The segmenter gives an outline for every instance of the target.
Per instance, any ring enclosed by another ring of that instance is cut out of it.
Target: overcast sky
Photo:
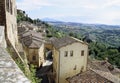
[[[120,0],[17,0],[17,8],[20,9],[25,10],[28,14],[30,17],[35,18],[46,18],[46,17],[55,19],[65,21],[74,22],[91,23],[108,24],[120,25]]]

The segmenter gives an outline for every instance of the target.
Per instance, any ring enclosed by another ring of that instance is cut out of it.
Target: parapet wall
[[[4,32],[5,28],[4,26],[0,26],[0,47],[6,48],[7,47],[5,39],[5,38],[4,34],[5,36]]]
[[[5,49],[5,48],[0,47],[0,83],[30,83],[30,82],[25,76],[21,70],[19,68],[11,57],[7,52]]]
[[[4,26],[0,26],[0,83],[31,83],[25,76],[21,70],[19,68],[15,62],[11,57],[9,53],[7,52],[5,48],[6,48],[6,43],[4,33]]]

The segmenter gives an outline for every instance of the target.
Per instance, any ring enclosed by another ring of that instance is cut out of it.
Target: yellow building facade
[[[32,48],[24,47],[24,52],[27,58],[27,60],[29,64],[33,64],[37,67],[40,67],[45,60],[44,59],[44,44],[43,44],[38,48]]]
[[[55,83],[68,83],[66,79],[75,75],[81,72],[87,71],[86,70],[87,63],[88,49],[88,45],[85,43],[77,39],[69,37],[64,37],[66,38],[62,38],[56,41],[55,42],[57,43],[54,43],[53,54],[53,72],[55,72]]]

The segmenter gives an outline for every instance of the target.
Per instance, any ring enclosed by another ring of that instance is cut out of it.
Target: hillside
[[[98,42],[104,43],[105,44],[109,46],[116,47],[120,46],[119,44],[120,42],[120,26],[107,25],[99,24],[84,24],[80,23],[66,22],[47,22],[50,24],[54,26],[54,28],[55,28],[66,33],[66,34],[73,33],[81,35],[81,37],[86,37],[93,41]]]
[[[107,59],[108,61],[109,62],[116,67],[120,68],[120,44],[119,46],[120,40],[120,26],[105,25],[91,24],[74,23],[70,22],[53,21],[49,21],[45,22],[40,20],[41,19],[35,19],[33,20],[31,19],[27,20],[29,19],[24,20],[23,18],[25,17],[21,16],[20,17],[20,21],[27,21],[34,24],[35,25],[39,27],[40,26],[41,26],[45,27],[46,31],[45,30],[46,34],[46,38],[56,37],[58,38],[63,37],[67,35],[72,36],[81,40],[86,41],[89,43],[89,54],[91,59],[94,59],[103,60]]]

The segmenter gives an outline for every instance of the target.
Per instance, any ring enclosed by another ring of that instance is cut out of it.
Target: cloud
[[[120,0],[108,0],[107,3],[104,3],[103,8],[115,6],[119,6],[120,8]]]
[[[69,21],[77,21],[81,22],[102,23],[106,23],[115,24],[115,22],[118,23],[117,21],[120,21],[120,0],[31,0],[33,1],[27,0],[17,0],[17,4],[18,8],[22,9],[30,13],[30,17],[31,15],[33,18],[37,16],[38,17],[44,18],[45,17],[51,17],[59,19],[57,20],[61,19]],[[34,9],[34,13],[33,11]]]
[[[120,0],[32,0],[34,1],[26,0],[20,0],[22,1],[17,0],[17,4],[18,8],[24,9],[27,10],[38,9],[42,7],[49,6],[57,7],[62,8],[79,8],[92,9],[96,9],[105,8],[110,6],[117,5],[119,6],[120,4]]]
[[[103,23],[111,24],[115,24],[116,21],[120,19],[120,11],[110,11],[106,12],[101,15],[101,19],[99,20],[103,21]]]
[[[17,8],[25,10],[31,10],[38,9],[45,6],[49,6],[53,4],[48,3],[46,0],[42,1],[44,0],[31,0],[33,1],[27,0],[20,0],[22,1],[17,1]]]
[[[51,0],[53,1],[48,1],[54,4],[54,6],[61,8],[82,8],[95,9],[97,6],[97,4],[91,3],[94,1],[86,0]]]

